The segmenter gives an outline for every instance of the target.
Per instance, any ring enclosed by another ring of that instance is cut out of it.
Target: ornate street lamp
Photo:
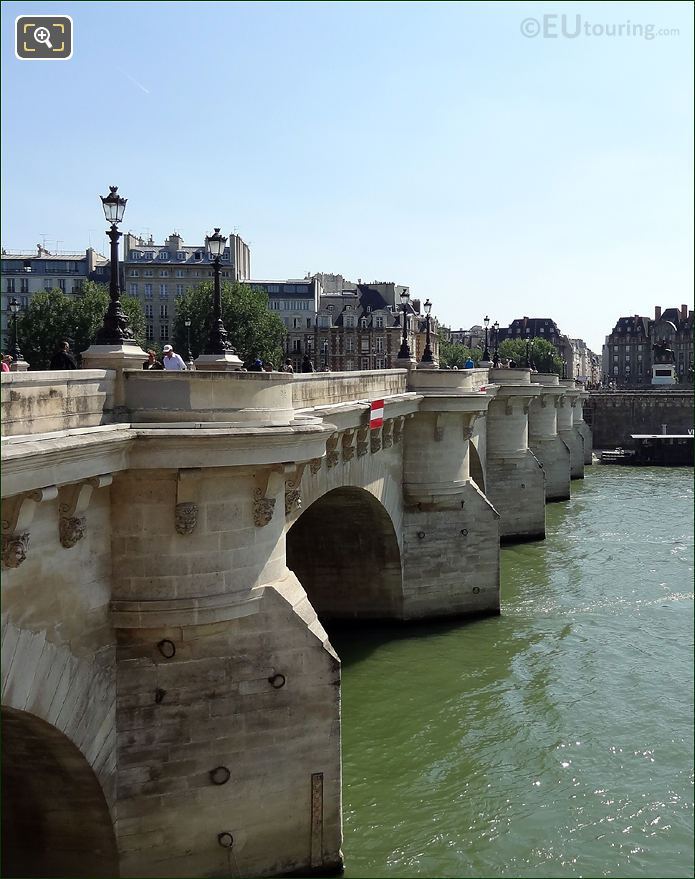
[[[530,355],[531,347],[531,341],[527,338],[525,348],[525,354],[526,368],[531,368],[531,353]]]
[[[213,311],[210,332],[204,353],[208,355],[220,355],[236,353],[228,338],[221,316],[221,293],[220,284],[221,258],[227,238],[220,235],[220,228],[216,227],[213,234],[205,239],[206,247],[213,261],[214,279]]]
[[[323,346],[323,366],[328,369],[329,366],[329,345],[328,341],[324,341]]]
[[[564,356],[561,360],[562,364],[562,378],[565,379],[567,378],[567,362]]]
[[[134,335],[127,316],[123,310],[120,301],[120,288],[118,246],[118,241],[122,234],[116,226],[122,221],[127,200],[118,195],[116,186],[110,186],[110,192],[108,196],[101,198],[106,221],[112,225],[106,232],[111,241],[110,252],[110,285],[109,289],[110,301],[104,317],[103,325],[97,333],[95,343],[103,345],[120,345],[134,342]]]
[[[402,341],[398,356],[398,359],[403,360],[409,360],[411,357],[411,353],[408,345],[407,334],[407,310],[410,297],[409,290],[405,289],[400,292],[400,298],[402,306],[403,322]]]
[[[497,320],[493,325],[494,341],[493,366],[497,368],[499,365],[498,336],[499,336],[499,324]]]
[[[191,320],[189,316],[186,316],[184,320],[184,326],[186,327],[187,337],[187,366],[188,370],[195,370],[195,367],[192,354],[190,340],[190,336]]]
[[[433,357],[430,345],[430,315],[432,307],[432,304],[428,298],[424,304],[424,308],[426,316],[426,345],[421,360],[422,363],[433,363]]]
[[[490,357],[488,345],[488,329],[490,321],[489,317],[486,315],[484,319],[485,331],[485,346],[483,354],[483,361],[488,362],[490,361]]]
[[[13,339],[14,337],[13,347],[10,352],[13,359],[13,364],[16,364],[24,359],[18,345],[18,316],[20,309],[20,304],[16,298],[12,297],[8,304],[9,311],[11,312],[13,320]]]

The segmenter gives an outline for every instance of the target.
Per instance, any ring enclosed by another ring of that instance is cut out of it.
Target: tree
[[[542,373],[555,373],[562,377],[563,369],[562,359],[554,345],[546,339],[536,337],[532,339],[507,339],[499,344],[499,357],[513,359],[519,367],[526,367],[526,349],[527,341],[532,342],[532,359],[536,369]]]
[[[466,361],[470,358],[477,362],[482,358],[482,350],[478,348],[471,348],[454,342],[440,341],[439,350],[439,360],[440,368],[453,368],[454,366],[460,369],[464,368]]]
[[[107,287],[91,281],[85,281],[80,295],[68,294],[56,289],[34,293],[18,325],[18,338],[21,351],[32,369],[49,369],[51,358],[60,342],[64,340],[69,342],[74,354],[79,355],[91,345],[101,324],[109,302],[109,295]],[[144,343],[144,316],[139,301],[134,297],[124,295],[120,297],[122,306],[129,318],[138,345]]]
[[[284,355],[283,346],[287,330],[281,319],[269,310],[267,293],[244,284],[225,282],[221,286],[221,304],[222,318],[230,341],[244,363],[252,362],[256,357],[273,363],[278,368]],[[210,332],[214,283],[207,281],[177,297],[173,336],[176,350],[185,354],[187,350],[187,329],[183,323],[187,316],[191,320],[190,335],[192,353],[194,358],[203,352]]]

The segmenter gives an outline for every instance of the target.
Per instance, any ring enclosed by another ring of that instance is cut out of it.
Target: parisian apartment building
[[[41,245],[32,250],[1,250],[1,265],[0,328],[4,344],[7,338],[9,315],[9,303],[14,297],[19,304],[20,312],[27,309],[34,293],[56,289],[68,294],[80,295],[85,280],[93,280],[100,283],[107,283],[110,277],[109,260],[90,247],[84,252],[50,251]]]
[[[693,310],[683,303],[680,308],[670,307],[663,310],[661,306],[655,306],[653,319],[639,315],[620,317],[605,342],[603,353],[603,384],[612,383],[619,387],[646,385],[652,383],[653,345],[665,342],[674,354],[676,374],[680,383],[687,382],[693,366]]]
[[[185,243],[180,233],[174,232],[161,244],[156,244],[151,236],[147,239],[127,232],[123,238],[123,259],[122,268],[125,292],[139,299],[144,310],[147,341],[163,344],[171,340],[176,312],[176,298],[187,290],[213,277],[213,262],[204,243],[191,245]],[[250,251],[248,246],[236,233],[230,233],[221,260],[221,278],[232,282],[247,280],[250,275]]]

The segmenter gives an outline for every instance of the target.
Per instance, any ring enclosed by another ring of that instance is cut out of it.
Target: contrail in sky
[[[148,89],[132,76],[128,72],[124,71],[119,68],[120,72],[124,74],[130,81],[138,87],[145,93],[149,95],[151,91]]]

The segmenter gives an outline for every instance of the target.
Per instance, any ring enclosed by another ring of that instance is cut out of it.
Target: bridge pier
[[[487,496],[500,514],[500,539],[509,541],[539,539],[545,537],[545,477],[542,467],[528,445],[528,413],[531,400],[541,395],[541,388],[530,383],[530,369],[492,370],[491,375],[498,384],[497,394],[490,404],[487,417]]]
[[[560,399],[558,410],[558,434],[570,450],[570,473],[571,479],[584,479],[584,439],[582,435],[574,426],[574,416],[575,408],[580,392],[575,385],[574,380],[562,380],[560,384],[565,389],[565,393]]]
[[[583,405],[585,400],[589,399],[589,393],[585,391],[581,391],[575,407],[573,411],[573,425],[583,438],[584,464],[590,466],[593,462],[593,435],[591,429],[584,419]]]
[[[112,544],[116,553],[113,584],[113,623],[117,633],[117,723],[119,735],[116,829],[123,877],[190,876],[277,874],[292,871],[341,867],[339,662],[298,580],[285,566],[285,475],[273,468],[252,469],[153,470],[125,473],[114,483]]]
[[[403,461],[403,601],[405,618],[415,618],[500,613],[499,577],[499,515],[483,492],[470,477],[471,440],[475,421],[486,412],[491,398],[472,389],[470,376],[452,371],[433,371],[426,374],[416,373],[409,378],[411,387],[424,395],[417,413],[406,421]]]
[[[531,374],[531,381],[541,386],[541,395],[531,400],[529,410],[529,447],[542,465],[545,473],[545,491],[546,501],[556,501],[570,499],[570,451],[558,434],[557,427],[557,407],[564,390],[559,387],[559,379],[556,374]]]

